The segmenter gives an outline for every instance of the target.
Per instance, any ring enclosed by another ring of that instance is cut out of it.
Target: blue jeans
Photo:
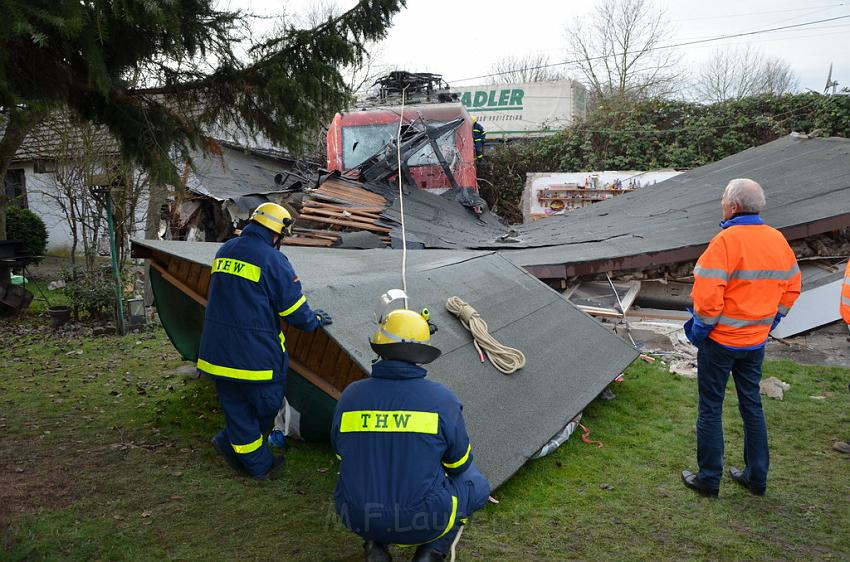
[[[700,345],[698,352],[698,378],[699,400],[697,424],[697,461],[700,469],[698,477],[707,487],[718,489],[722,475],[724,446],[722,419],[722,409],[726,386],[731,371],[739,400],[739,410],[743,421],[744,435],[744,476],[754,488],[766,487],[769,462],[767,430],[759,392],[762,364],[764,357],[764,347],[754,350],[730,350],[708,338]]]

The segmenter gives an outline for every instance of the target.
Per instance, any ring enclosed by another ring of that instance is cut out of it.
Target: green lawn
[[[34,313],[0,324],[3,347],[0,366],[0,560],[228,560],[232,559],[361,561],[360,541],[339,524],[333,513],[331,496],[337,469],[328,445],[291,444],[284,477],[261,485],[235,476],[215,455],[207,442],[222,422],[210,384],[174,372],[182,364],[163,333],[95,338],[53,335],[43,313]],[[850,370],[804,367],[785,362],[768,363],[766,372],[793,384],[784,402],[766,400],[773,467],[767,496],[756,499],[725,479],[718,501],[699,497],[679,484],[679,470],[694,466],[695,381],[678,379],[654,365],[638,362],[626,373],[626,381],[615,386],[616,400],[591,404],[583,421],[606,446],[600,449],[573,439],[552,456],[530,463],[494,494],[500,501],[475,517],[461,540],[460,560],[811,559],[848,559],[850,552],[850,459],[830,450],[833,439],[850,437],[847,385]],[[741,465],[741,427],[732,390],[727,401],[727,463]],[[409,559],[411,551],[396,551],[396,560]]]

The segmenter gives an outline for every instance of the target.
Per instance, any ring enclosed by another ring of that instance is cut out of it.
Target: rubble
[[[770,377],[760,382],[760,394],[782,401],[784,398],[784,393],[788,391],[791,387],[791,384],[786,383],[775,377]]]

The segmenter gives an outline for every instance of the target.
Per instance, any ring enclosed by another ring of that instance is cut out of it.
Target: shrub
[[[46,250],[48,235],[45,225],[42,219],[31,211],[14,206],[6,207],[6,219],[7,239],[23,241],[27,254],[31,256],[43,256]]]
[[[90,317],[96,319],[105,319],[114,313],[115,290],[110,267],[98,267],[91,271],[78,268],[75,276],[73,270],[66,270],[62,271],[62,277],[66,284],[65,293],[68,298],[70,306],[78,312],[83,312]]]

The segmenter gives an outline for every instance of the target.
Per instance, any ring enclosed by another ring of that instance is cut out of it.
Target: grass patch
[[[284,477],[261,485],[235,476],[213,452],[207,441],[222,423],[212,384],[175,370],[183,364],[162,332],[120,337],[52,336],[44,316],[32,313],[5,323],[0,330],[5,345],[0,372],[0,550],[8,560],[271,559],[361,561],[360,541],[342,527],[334,516],[331,497],[337,468],[327,444],[290,444]],[[574,439],[549,457],[530,463],[495,494],[501,500],[475,517],[461,542],[460,557],[467,560],[668,559],[846,559],[850,554],[850,501],[850,460],[830,450],[833,439],[850,439],[847,387],[850,371],[777,362],[766,364],[766,376],[777,376],[793,385],[784,402],[765,400],[772,464],[767,497],[756,498],[724,479],[719,500],[701,498],[680,485],[678,471],[695,465],[696,383],[667,374],[657,366],[639,362],[630,368],[613,402],[594,402],[582,420],[605,445],[601,450]],[[741,465],[742,434],[731,384],[726,407],[727,464]],[[396,549],[396,559],[406,559],[413,553]]]

